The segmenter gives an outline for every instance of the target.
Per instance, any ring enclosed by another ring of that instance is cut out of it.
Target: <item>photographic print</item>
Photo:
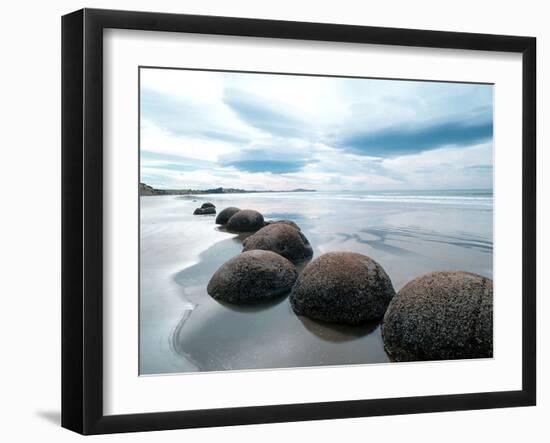
[[[483,358],[493,358],[493,84],[180,69],[142,66],[139,70],[139,188],[140,214],[139,375],[293,368]]]

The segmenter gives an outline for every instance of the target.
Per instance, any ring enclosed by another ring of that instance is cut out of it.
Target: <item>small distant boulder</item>
[[[213,207],[208,207],[204,208],[196,208],[193,214],[196,215],[203,215],[216,214],[216,209]]]
[[[291,305],[296,314],[305,316],[317,320],[335,323],[355,325],[382,318],[387,307],[395,292],[390,279],[380,264],[369,257],[361,254],[350,252],[330,252],[320,256],[308,264],[298,278],[290,296]]]
[[[226,225],[227,229],[231,231],[240,232],[247,232],[256,231],[264,226],[264,219],[262,214],[257,211],[248,209],[244,209],[239,211],[230,217]]]
[[[231,217],[235,214],[240,211],[240,209],[236,207],[228,207],[224,209],[217,215],[215,222],[217,224],[221,225],[225,225]]]
[[[266,220],[265,225],[283,224],[291,226],[298,230],[301,230],[299,226],[294,222],[290,220],[284,219],[282,220],[267,221]]]
[[[230,303],[252,303],[264,301],[284,294],[290,291],[297,277],[297,271],[291,262],[278,254],[268,251],[255,250],[242,253],[224,263],[214,274],[207,285],[207,291],[213,298]]]
[[[274,252],[294,262],[300,261],[311,258],[313,254],[313,250],[308,240],[301,231],[289,224],[283,223],[274,223],[264,227],[243,241],[243,251],[256,250],[266,250]]]
[[[385,315],[382,326],[382,335],[386,349],[394,361],[440,360],[478,358],[490,358],[493,354],[493,284],[492,280],[476,274],[462,271],[445,271],[429,273],[418,277],[405,285],[391,302]]]
[[[215,205],[214,204],[209,202],[206,202],[201,205],[202,210],[203,209],[208,208],[215,208]]]

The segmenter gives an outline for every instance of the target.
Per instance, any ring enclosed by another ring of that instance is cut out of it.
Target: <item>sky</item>
[[[220,187],[253,190],[289,190],[299,188],[322,190],[380,190],[491,189],[493,169],[493,87],[489,85],[455,83],[238,73],[142,68],[140,74],[140,141],[141,181],[159,189],[206,189]]]

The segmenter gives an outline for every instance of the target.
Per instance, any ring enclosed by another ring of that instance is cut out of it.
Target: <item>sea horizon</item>
[[[148,183],[140,182],[141,183],[152,187],[157,190],[187,191],[191,189],[198,192],[204,192],[215,189],[241,189],[250,192],[260,193],[277,192],[322,192],[331,193],[338,192],[361,193],[385,193],[428,192],[468,192],[493,193],[493,188],[414,188],[392,189],[317,189],[302,188],[284,189],[246,189],[246,187],[234,186],[217,186],[200,189],[185,188],[185,187],[174,188],[163,186],[153,186]]]

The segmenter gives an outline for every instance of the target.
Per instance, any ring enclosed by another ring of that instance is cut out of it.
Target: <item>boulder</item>
[[[226,225],[227,229],[231,231],[240,232],[245,232],[256,231],[264,226],[264,219],[262,214],[257,211],[248,209],[244,209],[239,211],[230,217]]]
[[[294,266],[290,261],[279,255],[269,251],[253,250],[238,255],[227,261],[214,273],[207,286],[207,291],[213,298],[230,303],[250,303],[259,302],[288,293],[291,289],[297,277],[297,272]]]
[[[196,208],[193,214],[196,215],[201,215],[216,214],[216,209],[213,207],[208,207],[204,208]]]
[[[301,231],[288,224],[282,223],[274,223],[262,228],[252,235],[244,240],[243,245],[243,251],[256,250],[268,250],[276,253],[294,262],[300,261],[311,258],[313,254],[312,248],[308,240]]]
[[[320,256],[308,264],[298,278],[290,296],[291,305],[296,314],[305,316],[317,320],[336,323],[355,325],[382,318],[387,307],[395,293],[390,278],[379,264],[368,256],[351,252],[330,252]]]
[[[203,209],[208,208],[215,208],[215,205],[209,202],[206,202],[201,205],[202,210]]]
[[[386,349],[394,361],[437,360],[477,358],[490,358],[493,354],[493,284],[492,280],[476,274],[462,271],[431,272],[418,277],[405,285],[391,302],[384,317],[382,328],[382,335]]]
[[[265,225],[283,224],[291,226],[298,230],[301,230],[299,226],[294,222],[290,220],[282,219],[284,220],[280,220],[270,221],[265,222]]]
[[[221,225],[225,225],[231,217],[235,214],[240,211],[240,209],[235,207],[227,207],[220,212],[216,218],[215,223]]]

